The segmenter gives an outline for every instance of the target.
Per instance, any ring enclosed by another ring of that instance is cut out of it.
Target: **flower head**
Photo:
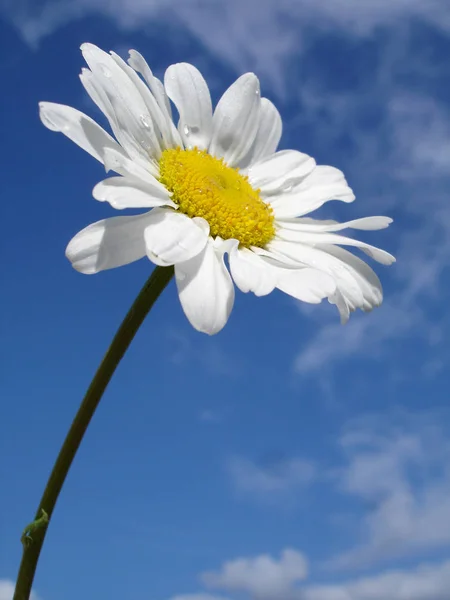
[[[213,112],[208,86],[199,71],[189,63],[171,65],[165,73],[164,84],[155,77],[141,55],[131,49],[128,64],[114,53],[108,54],[91,44],[83,44],[81,50],[90,69],[83,69],[80,78],[87,92],[107,118],[115,139],[89,117],[71,107],[45,102],[40,103],[40,118],[49,129],[62,132],[117,175],[103,180],[94,187],[93,196],[117,209],[147,209],[142,214],[109,218],[90,225],[77,234],[68,245],[66,254],[77,271],[89,274],[124,265],[146,256],[158,266],[174,266],[179,297],[186,316],[197,330],[212,334],[220,331],[227,321],[234,302],[234,282],[239,289],[260,296],[268,294],[276,288],[302,301],[318,304],[324,298],[337,305],[344,323],[357,307],[367,312],[382,302],[382,290],[379,279],[368,265],[341,246],[356,246],[381,264],[391,264],[395,259],[385,251],[336,233],[346,228],[372,230],[386,228],[392,220],[382,216],[362,218],[345,223],[315,220],[306,216],[329,200],[354,201],[354,195],[340,170],[329,166],[318,166],[312,157],[294,150],[276,151],[282,132],[281,118],[275,106],[260,94],[259,81],[253,73],[243,74],[224,94]],[[179,113],[178,127],[173,124],[170,99]],[[228,254],[229,271],[224,262]]]

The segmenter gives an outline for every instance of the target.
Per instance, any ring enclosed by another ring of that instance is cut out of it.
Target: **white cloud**
[[[292,549],[284,549],[279,560],[273,558],[269,555],[264,554],[253,558],[240,558],[224,563],[218,572],[211,572],[202,574],[201,579],[206,586],[231,591],[243,591],[248,593],[254,598],[263,600],[286,598],[291,591],[293,585],[306,578],[308,569],[306,560],[302,554]]]
[[[0,581],[0,600],[12,600],[15,586],[13,581],[4,579],[3,579],[1,580]]]
[[[418,19],[444,30],[450,30],[450,17],[447,7],[447,0],[333,0],[249,0],[229,0],[225,3],[221,0],[1,0],[0,9],[4,16],[12,22],[26,42],[33,46],[39,44],[40,40],[71,20],[94,14],[99,14],[109,17],[120,27],[127,29],[142,29],[156,20],[177,22],[203,43],[209,50],[239,70],[246,69],[256,70],[281,83],[282,72],[292,54],[299,51],[303,43],[302,38],[312,27],[318,30],[342,30],[354,36],[369,36],[376,27],[403,24],[409,20]]]
[[[352,421],[336,443],[343,457],[337,466],[317,465],[309,461],[294,457],[269,466],[256,464],[248,459],[236,458],[229,463],[229,473],[237,490],[253,499],[279,503],[287,501],[293,505],[305,499],[305,489],[317,482],[327,487],[331,500],[336,493],[359,505],[358,518],[353,514],[347,518],[345,514],[331,513],[331,517],[353,538],[352,546],[331,557],[324,565],[328,569],[364,568],[400,557],[415,556],[421,557],[427,552],[450,547],[450,436],[444,425],[448,420],[448,413],[429,412],[409,413],[397,410],[378,416],[370,416]]]
[[[218,411],[210,409],[205,409],[200,412],[198,416],[199,420],[204,422],[213,423],[218,423],[222,421],[222,415]]]
[[[14,593],[15,588],[15,584],[12,580],[6,579],[0,579],[0,600],[12,600]],[[32,591],[30,596],[30,600],[39,600],[39,599],[36,593]]]
[[[289,500],[292,494],[299,490],[303,490],[313,482],[316,474],[315,466],[312,462],[301,458],[293,458],[275,461],[270,464],[258,464],[246,458],[240,457],[235,457],[228,462],[228,471],[234,486],[238,492],[260,500],[272,501]]]
[[[432,417],[424,414],[397,419],[392,415],[379,419],[356,424],[341,438],[341,446],[347,458],[344,467],[338,471],[337,480],[342,493],[355,497],[368,507],[360,524],[361,542],[351,549],[331,559],[328,566],[335,568],[351,568],[370,565],[376,562],[402,556],[412,555],[450,545],[450,440],[439,425],[438,416]]]
[[[243,558],[226,562],[217,573],[207,573],[200,576],[206,586],[242,593],[250,600],[448,600],[450,587],[450,560],[432,564],[422,564],[407,570],[389,570],[367,577],[357,578],[335,584],[306,584],[304,581],[307,575],[307,564],[303,555],[295,550],[286,549],[278,561],[267,554],[251,558]],[[196,594],[178,596],[170,600],[227,600],[227,599],[200,593]]]
[[[297,356],[294,363],[295,370],[300,373],[311,373],[335,362],[344,360],[351,355],[358,354],[358,357],[377,354],[384,343],[388,340],[406,333],[418,322],[414,313],[406,311],[402,305],[396,305],[395,299],[385,302],[383,306],[369,316],[360,314],[353,315],[348,324],[343,327],[336,318],[333,323],[324,325]]]
[[[450,587],[450,560],[441,564],[429,565],[421,565],[414,570],[408,571],[397,570],[336,585],[311,586],[298,596],[298,600],[448,600]]]

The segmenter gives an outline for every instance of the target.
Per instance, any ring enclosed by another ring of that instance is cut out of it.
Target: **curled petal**
[[[297,186],[291,191],[282,194],[271,196],[268,199],[273,209],[277,219],[283,219],[302,216],[307,214],[317,209],[325,203],[331,200],[340,200],[344,202],[352,202],[355,198],[352,190],[348,185],[342,172],[334,167],[326,166],[316,166],[316,168]]]
[[[144,232],[148,259],[161,266],[167,266],[183,262],[199,254],[207,243],[209,232],[209,225],[204,219],[196,217],[191,219],[185,215],[168,209],[156,208],[149,215],[147,228]]]
[[[291,189],[306,177],[314,168],[316,164],[314,159],[307,155],[297,151],[291,150],[284,150],[276,153],[261,160],[249,168],[248,173],[249,181],[254,188],[259,188],[263,196]]]
[[[278,226],[282,229],[286,229],[295,231],[316,232],[333,232],[342,230],[348,228],[367,231],[378,230],[386,228],[393,222],[393,219],[385,216],[371,216],[340,223],[335,221],[317,220],[310,218],[304,218],[282,219],[278,220]]]
[[[378,262],[385,265],[389,265],[395,262],[395,257],[389,253],[383,250],[368,244],[364,242],[343,236],[331,233],[314,233],[300,232],[302,233],[293,232],[289,235],[292,232],[280,231],[279,236],[294,242],[298,242],[309,245],[314,247],[318,244],[332,244],[358,247],[369,256]]]

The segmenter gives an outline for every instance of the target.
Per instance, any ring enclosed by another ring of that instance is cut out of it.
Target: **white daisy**
[[[390,264],[396,259],[385,251],[336,233],[345,228],[372,230],[386,228],[392,219],[380,216],[363,218],[344,223],[314,220],[305,216],[331,199],[353,202],[354,196],[341,171],[329,166],[317,166],[313,158],[295,150],[276,151],[281,136],[282,124],[278,111],[269,100],[260,96],[259,80],[252,72],[242,75],[224,94],[213,112],[208,86],[199,71],[189,63],[171,65],[165,73],[164,84],[155,77],[141,55],[132,49],[127,63],[114,53],[108,54],[91,44],[84,44],[81,49],[89,69],[83,69],[80,78],[87,92],[108,120],[115,139],[86,115],[71,107],[44,102],[39,105],[42,122],[51,130],[60,131],[118,175],[103,180],[94,187],[93,196],[117,209],[151,209],[141,214],[109,218],[90,225],[77,234],[68,245],[66,254],[76,270],[89,274],[131,263],[145,256],[160,267],[173,265],[181,304],[188,319],[197,330],[211,334],[220,331],[226,323],[234,302],[234,282],[240,290],[262,296],[278,289],[302,301],[318,304],[324,298],[337,305],[343,322],[356,307],[368,311],[382,302],[382,290],[379,279],[367,264],[340,246],[356,246],[381,264]],[[179,112],[178,128],[173,123],[169,98]],[[223,259],[228,254],[229,272]]]

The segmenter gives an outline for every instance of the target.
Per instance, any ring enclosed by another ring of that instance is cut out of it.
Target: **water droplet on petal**
[[[140,115],[140,120],[144,128],[149,129],[151,128],[151,121],[150,116],[142,114],[144,115]]]
[[[183,130],[183,131],[186,136],[190,136],[189,135],[191,131],[188,125],[184,125]]]
[[[105,65],[101,64],[100,67],[103,74],[106,78],[111,78],[112,74],[111,72]]]
[[[293,188],[294,187],[292,182],[288,180],[281,185],[280,189],[284,192],[290,192]]]

